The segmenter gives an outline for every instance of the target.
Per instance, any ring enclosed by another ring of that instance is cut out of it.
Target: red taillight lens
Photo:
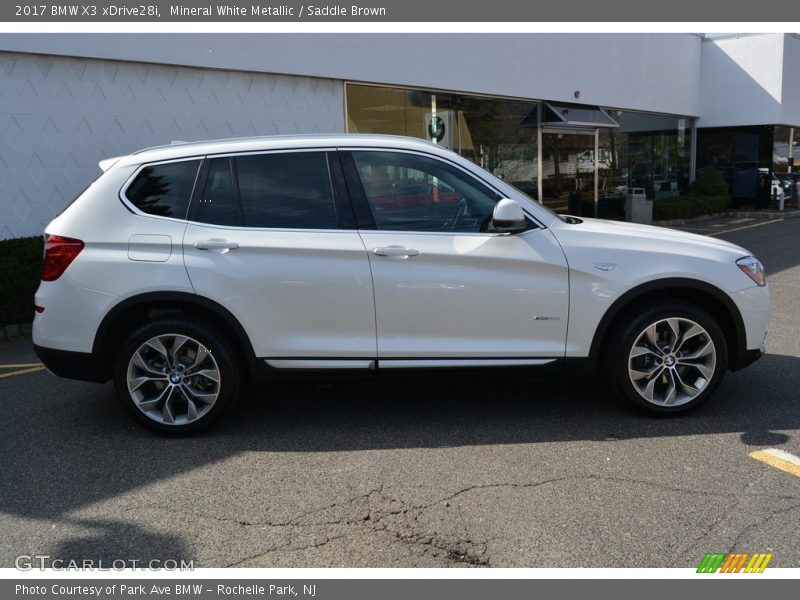
[[[84,247],[84,242],[80,240],[56,235],[45,234],[45,246],[42,276],[42,281],[53,281],[59,278]]]

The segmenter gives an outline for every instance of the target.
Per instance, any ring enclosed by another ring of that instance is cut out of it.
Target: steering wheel
[[[458,203],[457,208],[450,222],[449,230],[453,231],[461,218],[465,215],[468,208],[467,199],[462,197]]]

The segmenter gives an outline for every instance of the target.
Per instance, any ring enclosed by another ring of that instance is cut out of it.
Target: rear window
[[[125,194],[128,200],[141,211],[151,215],[177,218],[181,219],[185,218],[190,198],[201,160],[189,160],[148,166],[142,169],[128,188]]]

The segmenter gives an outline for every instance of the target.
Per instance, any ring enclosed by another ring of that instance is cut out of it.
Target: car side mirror
[[[500,232],[509,233],[516,233],[526,230],[528,226],[522,206],[513,199],[503,198],[496,205],[493,212],[493,224],[495,229]]]

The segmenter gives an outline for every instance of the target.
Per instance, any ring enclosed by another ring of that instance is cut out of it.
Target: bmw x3
[[[113,381],[123,407],[140,424],[162,433],[186,434],[208,427],[228,412],[247,384],[261,374],[321,372],[499,368],[596,372],[622,397],[652,414],[669,415],[692,409],[713,394],[727,370],[741,369],[763,353],[770,303],[763,265],[743,248],[721,240],[658,227],[557,215],[475,164],[430,142],[393,136],[325,135],[255,138],[172,144],[100,162],[102,174],[46,228],[43,278],[35,297],[34,348],[54,375],[97,382]]]

